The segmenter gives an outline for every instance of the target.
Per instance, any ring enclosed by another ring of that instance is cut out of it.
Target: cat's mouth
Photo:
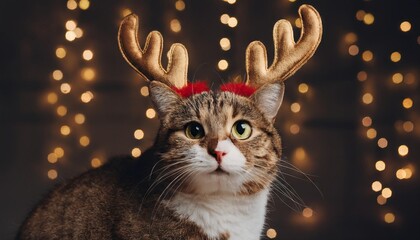
[[[222,175],[229,175],[229,173],[221,168],[221,166],[218,166],[217,169],[212,172],[211,173],[211,174]]]

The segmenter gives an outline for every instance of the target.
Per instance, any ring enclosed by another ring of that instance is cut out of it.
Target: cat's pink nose
[[[222,151],[214,151],[214,152],[216,156],[216,160],[218,163],[220,165],[222,161],[222,157],[226,155],[226,153]]]

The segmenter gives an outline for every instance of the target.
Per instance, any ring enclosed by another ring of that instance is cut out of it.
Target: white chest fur
[[[268,190],[263,190],[258,193],[250,196],[219,196],[201,196],[179,193],[168,203],[168,206],[183,217],[201,227],[206,234],[211,238],[217,238],[222,234],[229,233],[231,240],[256,240],[260,238],[265,219],[266,207],[268,194]]]

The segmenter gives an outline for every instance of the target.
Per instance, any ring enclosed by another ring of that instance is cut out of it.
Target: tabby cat
[[[256,240],[260,238],[264,224],[267,201],[272,184],[278,171],[278,164],[282,153],[281,140],[273,124],[285,91],[283,81],[304,64],[313,54],[320,41],[322,31],[320,17],[316,10],[307,4],[298,9],[304,26],[298,43],[294,43],[291,24],[284,20],[277,21],[274,29],[275,57],[272,65],[267,68],[266,50],[261,42],[253,42],[248,46],[246,54],[247,78],[245,83],[227,83],[212,92],[203,82],[187,83],[188,58],[186,49],[180,44],[173,44],[169,54],[169,63],[166,69],[161,66],[162,38],[158,32],[149,33],[144,49],[140,48],[137,39],[138,20],[136,15],[127,16],[120,25],[119,37],[120,48],[124,57],[132,67],[149,81],[150,96],[159,115],[161,124],[154,145],[139,158],[126,157],[113,159],[100,168],[89,171],[55,188],[30,214],[20,228],[17,239],[208,239]]]

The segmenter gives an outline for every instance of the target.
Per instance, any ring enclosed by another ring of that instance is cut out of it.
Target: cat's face
[[[274,117],[281,103],[283,85],[277,84],[257,92],[251,97],[243,97],[230,92],[205,92],[186,98],[181,98],[169,88],[161,84],[151,84],[151,91],[152,98],[160,115],[161,123],[157,141],[159,152],[164,163],[161,168],[158,178],[169,180],[170,188],[187,193],[204,194],[252,194],[268,187],[274,179],[277,172],[277,165],[281,155],[281,143],[279,135],[273,126]]]

